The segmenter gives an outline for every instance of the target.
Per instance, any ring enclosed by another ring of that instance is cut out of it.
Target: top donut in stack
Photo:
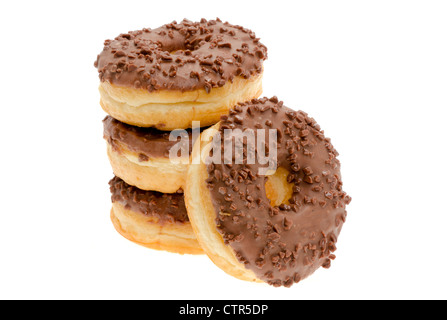
[[[154,127],[159,130],[167,131],[190,128],[193,121],[199,121],[202,127],[217,123],[222,115],[239,102],[243,102],[259,97],[262,92],[263,61],[267,58],[267,50],[252,31],[242,27],[229,24],[218,19],[208,21],[203,19],[199,22],[184,20],[180,23],[174,22],[155,29],[144,29],[121,34],[113,40],[106,40],[103,51],[99,54],[95,63],[101,81],[99,89],[101,98],[100,103],[103,109],[114,118],[130,125],[142,127]]]

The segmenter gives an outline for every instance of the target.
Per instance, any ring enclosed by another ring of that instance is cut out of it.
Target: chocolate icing
[[[137,188],[126,183],[120,178],[115,176],[109,183],[113,203],[117,202],[123,205],[125,209],[141,213],[145,215],[157,217],[160,223],[185,223],[189,221],[184,201],[183,191],[180,189],[176,194],[166,194],[153,191],[144,191]]]
[[[144,29],[121,34],[113,40],[105,40],[103,51],[99,54],[94,65],[98,69],[100,80],[121,86],[146,89],[150,91],[159,90],[175,90],[188,91],[204,88],[208,93],[213,88],[220,87],[237,76],[247,79],[253,75],[262,73],[262,63],[267,57],[267,48],[258,40],[253,32],[240,26],[235,26],[217,19],[208,21],[203,19],[199,22],[192,22],[185,19],[181,23],[173,22],[153,30],[149,29]]]
[[[319,267],[329,268],[334,257],[335,244],[347,214],[345,208],[351,199],[342,189],[339,161],[336,157],[338,153],[320,129],[319,125],[303,111],[294,111],[286,107],[276,97],[269,99],[265,98],[238,105],[222,118],[220,129],[223,144],[223,129],[278,129],[277,165],[290,171],[287,181],[293,185],[293,195],[288,204],[282,204],[278,207],[272,207],[265,191],[265,184],[267,177],[258,175],[259,164],[208,164],[208,184],[216,214],[216,225],[224,240],[234,251],[239,261],[255,273],[258,278],[274,286],[290,286],[311,274]]]
[[[169,151],[178,141],[169,141],[170,132],[162,131],[152,128],[147,128],[132,126],[121,122],[107,115],[103,121],[104,127],[104,137],[110,145],[119,151],[119,145],[124,145],[129,150],[139,154],[139,161],[146,161],[152,158],[169,158]],[[192,132],[190,128],[187,131],[189,135],[189,148],[188,152],[191,153],[192,149]]]

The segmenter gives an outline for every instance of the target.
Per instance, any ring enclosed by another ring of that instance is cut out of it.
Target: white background
[[[7,299],[447,299],[446,257],[447,195],[446,140],[447,76],[447,5],[445,1],[184,1],[125,1],[24,1],[2,2],[0,10],[1,153],[0,162],[0,298]],[[159,26],[185,17],[191,20],[219,18],[252,29],[269,49],[269,59],[265,62],[264,91],[265,96],[277,95],[289,107],[306,111],[319,122],[339,152],[345,189],[354,198],[348,209],[348,218],[338,242],[337,258],[329,270],[320,269],[314,275],[289,289],[243,282],[225,274],[205,256],[184,256],[154,251],[137,246],[118,235],[109,220],[110,196],[107,183],[112,176],[102,135],[102,120],[105,115],[99,105],[98,76],[93,64],[105,41],[130,30]]]

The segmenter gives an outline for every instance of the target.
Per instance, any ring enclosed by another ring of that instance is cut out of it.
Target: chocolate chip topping
[[[115,176],[109,183],[113,203],[117,202],[123,205],[125,209],[141,213],[145,215],[157,217],[160,223],[185,223],[189,221],[184,201],[183,191],[181,190],[174,194],[166,194],[153,191],[144,191],[137,188],[126,183],[121,179]]]
[[[159,90],[175,90],[188,91],[204,88],[208,93],[213,88],[220,87],[237,76],[247,79],[262,72],[262,63],[267,57],[267,48],[258,40],[253,32],[240,26],[235,26],[217,19],[208,21],[203,19],[199,22],[192,22],[185,19],[181,23],[173,22],[153,30],[149,29],[144,29],[121,34],[113,40],[105,40],[103,51],[99,54],[94,65],[98,69],[100,80],[121,86],[146,89],[150,91]]]
[[[104,137],[112,147],[119,151],[119,145],[124,145],[129,150],[138,153],[139,159],[141,161],[146,161],[152,158],[169,158],[169,152],[172,147],[178,143],[177,141],[169,141],[170,132],[160,131],[153,128],[145,128],[133,126],[123,123],[109,116],[107,116],[103,121],[104,129]],[[192,132],[189,128],[187,131],[189,135],[189,149],[185,150],[185,154],[189,153],[190,155],[192,148]]]
[[[220,128],[222,145],[224,145],[224,129],[277,129],[278,142],[277,155],[277,166],[287,169],[290,173],[286,180],[293,185],[293,194],[287,203],[273,208],[266,195],[265,184],[268,178],[258,174],[258,169],[263,166],[259,164],[246,164],[246,141],[244,141],[244,164],[225,164],[222,154],[222,164],[208,164],[208,184],[216,214],[216,225],[226,244],[232,248],[240,262],[255,273],[258,278],[274,286],[290,286],[311,274],[320,267],[329,268],[335,256],[337,238],[347,215],[345,208],[351,199],[342,189],[339,160],[335,158],[338,154],[317,123],[303,111],[294,111],[286,107],[275,97],[271,99],[265,98],[238,105],[222,118]]]

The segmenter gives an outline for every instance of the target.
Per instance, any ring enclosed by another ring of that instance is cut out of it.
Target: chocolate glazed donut
[[[183,254],[204,254],[198,243],[191,227],[185,206],[183,192],[182,190],[172,194],[165,194],[153,191],[144,191],[128,184],[118,177],[115,176],[109,183],[112,196],[112,202],[111,219],[116,230],[124,237],[133,242],[152,249],[168,251]]]
[[[243,141],[244,153],[243,163],[230,162],[221,154],[219,163],[205,164],[202,160],[189,167],[185,197],[191,222],[200,243],[204,250],[216,264],[229,274],[244,280],[266,282],[274,286],[290,286],[309,276],[320,267],[329,268],[335,256],[336,243],[347,214],[345,208],[351,198],[343,191],[338,154],[317,123],[304,112],[288,109],[276,97],[269,99],[265,98],[237,105],[213,128],[218,131],[205,131],[200,145],[196,142],[193,153],[193,164],[203,155],[215,158],[215,150],[210,154],[212,143],[204,143],[216,137],[224,145],[224,134],[226,129],[258,129],[277,129],[277,169],[275,174],[268,176],[260,175],[258,170],[266,166],[258,163],[247,164],[247,141]],[[258,156],[260,150],[254,149]]]
[[[160,131],[154,128],[146,128],[130,126],[108,116],[103,120],[104,128],[104,137],[107,142],[107,151],[111,166],[115,174],[129,184],[137,187],[143,190],[151,190],[166,193],[174,193],[185,185],[185,178],[189,162],[190,151],[192,150],[192,130],[187,130],[189,142],[181,145],[181,157],[177,158],[177,162],[171,161],[170,156],[170,151],[174,147],[174,151],[180,148],[175,147],[179,142],[170,140],[170,133],[165,131]]]
[[[116,119],[129,124],[145,127],[155,127],[166,131],[178,128],[188,128],[192,121],[201,121],[203,126],[211,125],[219,121],[220,115],[226,113],[230,107],[241,101],[245,101],[258,97],[262,91],[261,81],[263,70],[263,62],[267,57],[267,50],[252,31],[245,28],[217,20],[194,22],[185,19],[181,23],[173,22],[156,29],[144,29],[121,34],[113,40],[105,41],[103,50],[98,56],[94,65],[99,70],[101,103],[104,110]]]

